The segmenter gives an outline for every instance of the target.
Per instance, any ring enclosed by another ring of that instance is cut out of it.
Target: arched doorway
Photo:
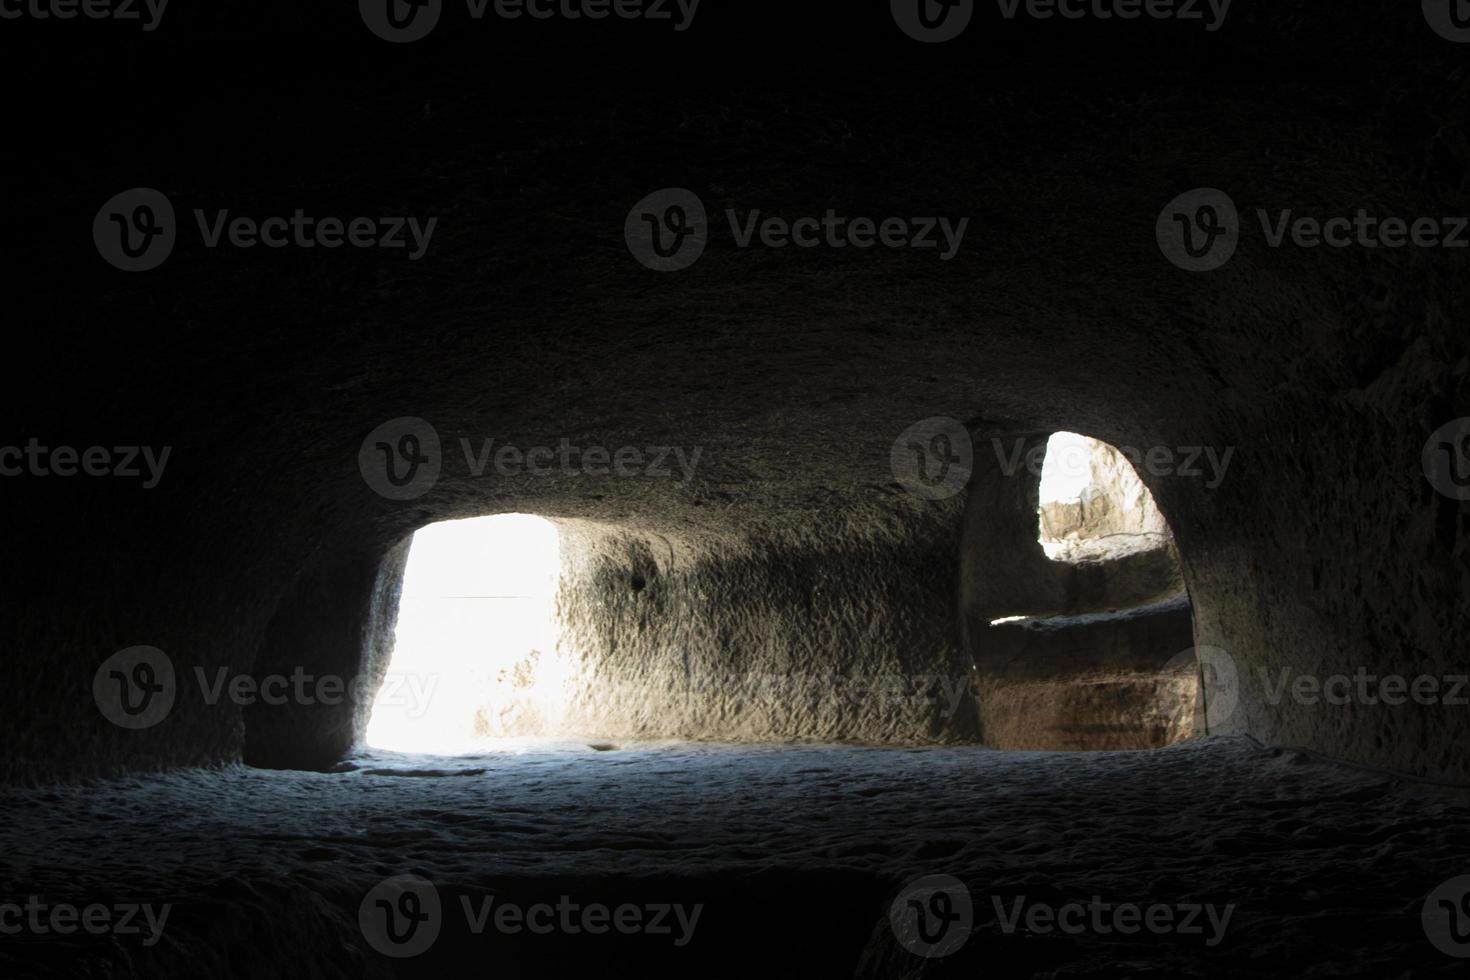
[[[1075,432],[1018,437],[1013,452],[997,452],[992,466],[978,470],[966,523],[963,584],[968,645],[975,659],[984,738],[992,747],[1023,750],[1141,749],[1164,746],[1194,733],[1198,675],[1182,667],[1178,655],[1192,646],[1192,614],[1172,533],[1125,451]]]

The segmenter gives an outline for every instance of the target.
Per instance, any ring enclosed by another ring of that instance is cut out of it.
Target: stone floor
[[[560,976],[582,971],[614,976],[1391,977],[1464,975],[1466,964],[1435,945],[1470,956],[1470,936],[1458,947],[1436,898],[1421,921],[1429,893],[1470,868],[1470,794],[1391,779],[1230,737],[1141,753],[1015,753],[980,749],[675,743],[616,746],[524,740],[454,759],[364,753],[331,775],[253,769],[189,770],[0,796],[0,904],[0,959],[0,976],[441,976],[463,972],[503,976]],[[431,884],[440,906],[433,942],[411,959],[381,955],[382,932],[371,920],[376,895],[404,914],[414,909],[385,880],[408,873]],[[104,905],[113,924],[136,902],[135,933],[57,933],[47,916],[63,905]],[[600,904],[626,928],[591,934]],[[944,874],[944,897],[907,885]],[[502,930],[484,910],[511,908]]]

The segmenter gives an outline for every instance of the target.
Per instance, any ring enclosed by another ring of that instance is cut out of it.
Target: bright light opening
[[[1084,493],[1093,482],[1093,440],[1080,434],[1068,432],[1055,432],[1049,439],[1041,473],[1040,503],[1077,503],[1083,498]]]
[[[1054,433],[1048,441],[1041,474],[1038,510],[1038,539],[1049,559],[1073,563],[1117,559],[1133,553],[1165,547],[1171,536],[1163,517],[1127,456],[1114,447],[1083,435],[1066,431]]]
[[[390,664],[370,716],[365,741],[374,748],[450,755],[483,748],[489,740],[506,735],[541,734],[560,708],[563,675],[557,653],[554,605],[560,570],[558,533],[551,522],[534,516],[515,514],[436,523],[418,530],[411,541]]]

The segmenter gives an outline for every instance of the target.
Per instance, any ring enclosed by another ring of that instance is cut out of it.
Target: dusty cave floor
[[[541,976],[596,965],[600,975],[917,976],[1344,976],[1389,977],[1464,975],[1470,965],[1433,947],[1420,920],[1426,896],[1444,880],[1470,872],[1470,798],[1225,737],[1156,751],[1087,754],[994,752],[981,749],[650,744],[595,751],[584,743],[524,742],[512,750],[449,759],[368,752],[333,774],[273,772],[237,767],[115,779],[85,786],[14,792],[0,798],[0,901],[173,904],[159,941],[144,947],[141,936],[0,935],[0,975],[157,976],[444,976],[491,958],[497,976]],[[597,936],[473,934],[459,909],[488,895],[524,906],[565,895],[580,903],[703,904],[702,915],[682,947],[669,935]],[[1200,914],[1201,935],[1065,933],[1002,927],[1021,894],[1029,907],[1099,899],[1108,903],[1234,906],[1222,935]],[[369,888],[406,871],[431,880],[443,898],[445,927],[432,949],[413,959],[384,958],[364,943],[357,912]],[[897,944],[887,911],[908,881],[938,873],[965,883],[975,908],[973,930],[958,952],[943,958],[919,958]]]

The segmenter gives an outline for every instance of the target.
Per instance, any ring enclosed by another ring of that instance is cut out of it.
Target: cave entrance
[[[1054,561],[1078,562],[1115,560],[1133,554],[1170,547],[1173,535],[1150,494],[1124,453],[1106,443],[1073,432],[1056,432],[1049,437],[1040,478],[1038,501],[1038,540],[1047,556]]]
[[[1193,617],[1173,533],[1130,459],[1140,456],[1076,432],[1061,431],[1027,438],[1034,447],[1046,440],[1042,467],[1016,473],[1024,483],[981,495],[991,510],[976,517],[975,552],[988,566],[972,578],[980,592],[972,600],[988,625],[978,624],[975,648],[985,739],[992,747],[1025,750],[1152,749],[1194,734],[1199,683],[1182,653],[1193,648]]]
[[[561,683],[556,645],[555,596],[560,576],[559,536],[555,524],[534,515],[510,514],[433,523],[414,533],[407,559],[390,663],[370,714],[365,742],[376,749],[449,755],[474,750],[499,736],[540,734],[557,709]]]

